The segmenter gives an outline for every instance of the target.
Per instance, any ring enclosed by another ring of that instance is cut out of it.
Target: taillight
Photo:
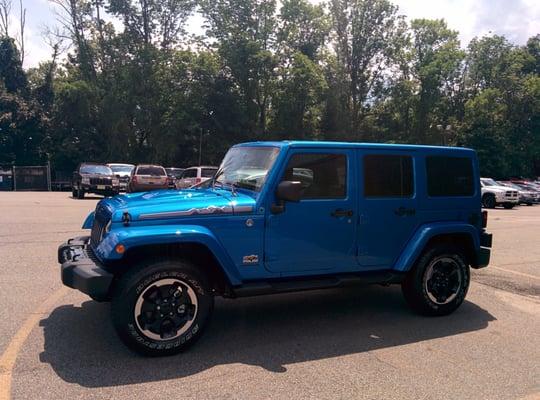
[[[200,178],[196,178],[195,184],[196,183],[197,184],[201,182],[203,180]]]
[[[488,215],[488,211],[484,211],[486,210],[482,211],[482,227],[485,228],[487,227]]]

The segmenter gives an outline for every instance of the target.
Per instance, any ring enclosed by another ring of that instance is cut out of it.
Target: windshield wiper
[[[217,184],[221,185],[219,186],[225,189],[228,187],[230,187],[231,191],[231,193],[233,196],[237,196],[236,188],[236,184],[235,183],[231,183],[221,182],[215,181],[217,182],[213,182],[212,187],[213,190]]]

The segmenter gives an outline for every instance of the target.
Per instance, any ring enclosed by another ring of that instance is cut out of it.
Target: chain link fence
[[[51,184],[50,165],[48,164],[43,166],[13,166],[13,190],[18,191],[51,191]]]

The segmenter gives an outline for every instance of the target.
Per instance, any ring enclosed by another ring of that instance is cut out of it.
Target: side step
[[[312,277],[301,279],[297,278],[281,279],[259,282],[248,282],[241,286],[237,286],[232,289],[233,297],[246,297],[273,294],[302,291],[324,289],[358,285],[400,283],[405,274],[394,271],[378,271],[366,273],[326,276]]]

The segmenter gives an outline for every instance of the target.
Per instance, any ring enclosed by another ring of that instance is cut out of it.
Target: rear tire
[[[464,300],[467,293],[470,281],[470,272],[468,264],[460,249],[452,245],[442,244],[433,247],[424,252],[414,267],[410,270],[402,284],[402,291],[407,302],[413,310],[423,315],[436,316],[448,315],[458,308]]]
[[[488,193],[482,196],[482,204],[484,208],[491,208],[489,209],[495,208],[496,204],[496,200],[494,195],[490,193]]]
[[[120,278],[112,297],[111,314],[113,324],[121,340],[131,349],[145,356],[163,356],[176,354],[188,348],[201,336],[213,310],[214,300],[208,281],[200,269],[186,261],[168,260],[142,264],[133,268]]]

